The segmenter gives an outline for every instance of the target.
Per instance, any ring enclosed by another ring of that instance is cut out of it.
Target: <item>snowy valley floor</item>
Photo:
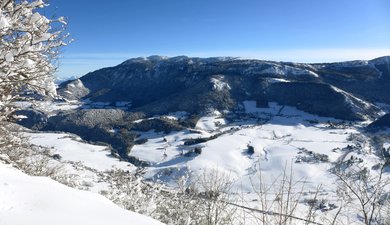
[[[232,183],[229,187],[229,202],[256,209],[274,211],[280,206],[277,200],[286,198],[283,194],[291,195],[289,200],[298,202],[294,216],[304,218],[330,225],[332,219],[345,204],[339,192],[340,184],[337,176],[333,173],[336,169],[365,168],[372,174],[378,174],[378,166],[382,162],[370,139],[360,132],[362,124],[350,124],[330,118],[323,118],[305,113],[294,108],[271,104],[269,108],[256,108],[254,102],[247,101],[243,104],[248,117],[229,121],[223,118],[221,113],[216,111],[200,119],[195,128],[167,134],[152,131],[139,133],[144,143],[133,147],[130,155],[147,162],[152,165],[141,172],[146,181],[166,185],[166,189],[177,189],[177,181],[190,174],[188,180],[195,182],[207,172],[216,171],[223,176],[227,176]],[[49,162],[53,165],[60,166],[64,173],[73,174],[72,183],[76,188],[90,191],[94,193],[71,189],[47,178],[28,176],[4,164],[0,164],[0,224],[41,224],[160,224],[134,213],[124,211],[96,193],[109,193],[113,182],[108,178],[107,171],[118,169],[132,173],[138,171],[136,167],[111,156],[109,150],[104,146],[91,145],[83,142],[80,138],[74,135],[58,133],[43,133],[25,132],[32,144],[50,149],[52,156],[56,154],[56,159]],[[358,214],[358,204],[352,200],[352,207],[347,207],[339,214],[340,222],[335,224],[361,224],[361,218]],[[261,224],[255,216],[241,208],[234,211],[246,219],[246,224]],[[135,207],[135,211],[153,215],[150,211],[154,206],[149,201],[143,207]],[[178,113],[168,117],[172,119],[178,119],[186,113]],[[293,220],[291,224],[305,224],[305,222]],[[384,177],[389,178],[389,172],[385,170]],[[310,209],[314,215],[306,215]],[[389,192],[389,186],[386,186],[385,193]],[[383,147],[387,146],[390,142],[384,142]],[[194,140],[199,143],[187,144]],[[268,199],[265,204],[264,198]]]

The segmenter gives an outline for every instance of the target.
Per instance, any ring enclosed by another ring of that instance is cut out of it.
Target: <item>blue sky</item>
[[[50,16],[56,15],[68,17],[68,29],[75,41],[64,49],[58,75],[63,77],[70,76],[80,76],[86,73],[103,67],[116,65],[131,57],[154,55],[164,55],[168,56],[183,55],[204,57],[213,56],[233,56],[283,61],[309,62],[334,61],[360,59],[368,59],[384,55],[390,55],[390,0],[329,0],[325,1],[307,0],[167,0],[116,0],[112,1],[92,0],[50,0],[50,7],[45,9],[45,15]]]

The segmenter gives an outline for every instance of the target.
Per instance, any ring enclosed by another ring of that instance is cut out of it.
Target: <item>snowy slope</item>
[[[146,143],[134,146],[130,154],[151,164],[148,175],[167,181],[175,178],[173,171],[185,170],[200,174],[205,170],[209,170],[215,168],[230,175],[233,179],[237,181],[238,189],[250,190],[252,186],[251,180],[255,173],[261,169],[265,177],[278,177],[286,165],[292,165],[293,173],[296,178],[311,181],[306,185],[306,189],[314,189],[321,184],[327,192],[332,192],[336,188],[334,184],[336,177],[331,175],[328,171],[340,160],[351,157],[352,153],[348,153],[341,149],[358,144],[362,148],[360,153],[355,153],[355,157],[363,157],[366,165],[370,167],[381,160],[374,155],[369,154],[370,148],[368,141],[363,137],[358,141],[350,138],[354,135],[359,136],[359,127],[348,126],[332,127],[332,123],[342,122],[331,118],[320,117],[303,112],[293,107],[281,106],[274,103],[270,104],[270,108],[256,108],[255,102],[245,101],[243,104],[246,112],[254,116],[245,120],[228,123],[217,113],[200,118],[193,132],[173,132],[169,134],[156,133],[152,131],[142,133],[141,137],[149,139]],[[184,145],[185,140],[210,137],[217,134],[217,138],[194,145]],[[185,155],[196,147],[202,148],[202,154]],[[248,145],[253,146],[254,154],[248,154]],[[313,159],[318,156],[323,156],[327,159],[324,161]]]
[[[294,107],[284,106],[274,103],[270,103],[268,108],[258,108],[255,101],[244,101],[239,107],[238,116],[231,116],[225,111],[210,110],[209,114],[205,115],[198,120],[194,128],[168,133],[156,132],[152,130],[145,132],[139,132],[139,139],[147,140],[135,145],[129,155],[148,162],[151,166],[144,169],[146,180],[162,182],[171,188],[177,186],[176,180],[188,172],[195,177],[201,175],[205,172],[215,169],[229,176],[234,182],[231,192],[236,195],[242,193],[240,197],[248,202],[248,206],[256,208],[261,199],[256,193],[259,180],[258,175],[261,170],[264,184],[272,186],[275,179],[280,178],[281,174],[286,167],[290,168],[298,189],[302,188],[305,199],[313,198],[313,194],[320,187],[319,194],[323,200],[330,204],[336,205],[339,200],[337,178],[332,172],[336,165],[343,163],[364,167],[375,173],[375,168],[381,161],[375,153],[369,139],[360,129],[364,123],[350,123],[332,118],[321,117],[303,112]],[[80,181],[78,187],[96,193],[110,192],[111,184],[104,171],[117,168],[127,171],[135,171],[135,167],[130,164],[112,157],[107,147],[87,144],[76,135],[53,133],[25,133],[33,144],[48,147],[53,154],[58,154],[62,157],[55,163],[63,163],[69,172],[78,174]],[[176,114],[158,115],[177,120],[187,115],[184,111]],[[197,144],[185,144],[187,140],[201,139],[206,140]],[[298,207],[304,217],[306,204],[303,200]],[[2,181],[8,177],[1,174],[0,185],[11,182]],[[4,196],[13,196],[1,189],[0,199]],[[320,214],[325,216],[333,214],[337,211],[333,209],[327,214]],[[271,192],[269,199],[275,199],[275,192]],[[383,147],[388,148],[390,142],[384,142]],[[196,148],[201,148],[201,154],[194,152]],[[7,209],[15,206],[6,202]],[[249,152],[249,146],[253,147],[253,152]],[[4,211],[4,206],[0,206],[0,210]],[[49,195],[57,196],[56,192]],[[35,193],[30,196],[39,196]],[[41,204],[37,204],[38,210]],[[83,209],[89,208],[83,205]],[[355,220],[360,221],[357,216]],[[132,122],[137,123],[142,120]],[[350,145],[353,149],[349,150]]]
[[[216,170],[232,179],[233,185],[230,191],[246,201],[246,204],[254,208],[260,208],[264,197],[258,196],[260,184],[269,187],[268,200],[277,199],[278,187],[275,183],[279,184],[281,177],[284,172],[291,175],[294,182],[294,194],[302,193],[302,198],[298,205],[297,215],[304,218],[308,209],[306,200],[318,197],[324,202],[323,209],[319,210],[318,218],[322,217],[328,219],[334,217],[341,198],[338,194],[340,186],[337,176],[333,172],[338,165],[345,165],[354,167],[365,168],[374,176],[378,173],[375,168],[383,161],[377,156],[368,136],[361,132],[361,128],[365,123],[348,123],[333,118],[321,117],[303,112],[293,107],[284,106],[274,103],[270,103],[268,108],[257,108],[255,101],[244,101],[241,108],[245,113],[236,119],[227,119],[221,118],[221,114],[215,111],[199,119],[194,129],[166,134],[151,131],[141,133],[141,137],[147,139],[146,143],[135,146],[129,154],[152,164],[145,175],[149,179],[175,186],[175,180],[189,172],[195,179],[205,173]],[[361,224],[361,219],[356,208],[351,211],[345,210],[339,216],[341,221],[347,221],[351,224]],[[202,140],[199,144],[185,145],[187,140]],[[195,153],[195,148],[201,148],[201,154]],[[390,143],[386,142],[383,147],[389,147]],[[355,202],[351,205],[358,207],[359,203]],[[390,178],[387,172],[383,177]],[[250,146],[253,151],[248,151]],[[260,182],[260,173],[262,177]]]
[[[126,170],[133,170],[136,168],[130,164],[113,157],[110,155],[110,151],[106,146],[93,145],[81,142],[81,139],[75,135],[64,134],[58,133],[26,133],[25,135],[30,138],[30,142],[33,144],[42,146],[47,147],[52,149],[53,153],[61,155],[62,160],[76,162],[81,162],[85,166],[95,169],[99,171],[103,171],[108,170],[114,168],[120,168]]]
[[[161,223],[147,217],[122,209],[115,205],[107,199],[97,194],[73,189],[58,183],[48,178],[40,177],[31,177],[4,164],[0,163],[0,224],[5,225],[103,225],[111,224],[120,225],[160,225]]]

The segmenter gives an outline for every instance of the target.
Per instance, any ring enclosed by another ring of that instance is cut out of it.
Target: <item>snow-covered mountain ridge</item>
[[[221,110],[234,108],[237,103],[249,99],[257,101],[262,104],[272,101],[296,107],[304,111],[324,116],[329,116],[341,119],[356,120],[374,116],[377,110],[372,104],[376,102],[389,103],[390,97],[386,88],[390,81],[390,70],[385,57],[380,58],[369,61],[356,61],[336,63],[316,64],[291,63],[241,59],[228,57],[222,58],[192,58],[184,56],[170,58],[158,56],[130,59],[115,67],[105,68],[89,73],[79,79],[62,83],[57,91],[67,99],[87,99],[93,102],[107,102],[113,104],[117,102],[128,102],[131,111],[141,111],[148,114],[158,114],[179,111],[186,111],[192,113],[200,113],[211,107]],[[213,89],[215,78],[221,79],[229,88]],[[368,107],[363,108],[355,99],[360,99],[366,102]],[[271,79],[282,79],[289,82],[269,82]],[[338,92],[330,87],[334,87],[345,92]],[[190,98],[192,104],[186,103]],[[345,104],[346,101],[353,104]]]

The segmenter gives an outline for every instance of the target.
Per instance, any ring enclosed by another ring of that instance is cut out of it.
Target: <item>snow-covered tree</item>
[[[64,17],[50,19],[41,14],[43,8],[48,5],[42,0],[0,0],[0,122],[5,121],[14,109],[13,102],[17,99],[23,99],[26,95],[20,95],[24,91],[30,91],[47,96],[51,96],[55,95],[55,89],[52,76],[55,71],[60,47],[66,45],[68,37],[64,32],[66,24]]]

